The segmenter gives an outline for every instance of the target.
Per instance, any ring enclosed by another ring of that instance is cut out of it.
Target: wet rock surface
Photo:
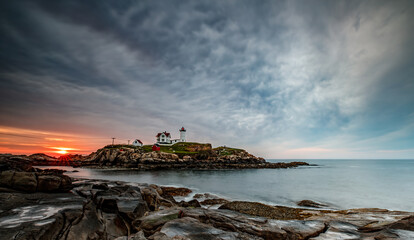
[[[253,202],[237,201],[229,202],[223,205],[218,209],[225,209],[232,210],[247,214],[275,219],[285,220],[298,219],[303,219],[307,216],[301,213],[300,209],[280,206],[271,206],[260,203]]]
[[[63,170],[48,169],[42,170],[33,168],[30,161],[26,159],[18,157],[4,157],[3,154],[0,158],[0,183],[1,191],[6,191],[41,192],[66,192],[72,189],[72,182],[71,178],[63,174]]]
[[[0,187],[4,187],[3,191],[8,191],[7,189],[18,191],[31,192],[66,192],[72,189],[72,183],[71,178],[67,176],[62,174],[50,172],[27,172],[10,170],[0,172]]]
[[[414,213],[410,212],[393,211],[389,211],[385,209],[369,208],[342,210],[315,210],[274,206],[268,206],[260,203],[235,201],[223,205],[220,209],[230,209],[239,212],[278,220],[279,224],[281,220],[292,219],[300,219],[306,222],[313,221],[323,222],[325,226],[324,230],[309,239],[409,239],[414,237],[413,225]]]
[[[213,199],[206,199],[200,202],[201,205],[219,205],[224,204],[229,202],[228,200],[220,198],[215,198]]]
[[[299,206],[315,208],[321,208],[328,207],[328,205],[321,203],[316,202],[311,200],[303,200],[298,202],[297,203],[298,207]]]
[[[189,189],[187,188],[166,187],[160,187],[162,192],[161,194],[169,195],[174,196],[186,196],[193,192]]]
[[[159,232],[150,238],[155,240],[170,239],[197,239],[201,240],[218,239],[251,239],[253,238],[243,237],[241,236],[243,235],[236,232],[230,232],[219,229],[207,224],[202,223],[193,218],[186,217],[174,220],[168,222],[163,226]]]
[[[45,193],[41,192],[29,193],[23,191],[15,192],[0,192],[0,199],[1,203],[0,210],[0,233],[1,239],[114,239],[118,237],[128,236],[133,239],[146,239],[136,233],[140,232],[131,225],[137,219],[152,211],[156,211],[161,207],[166,200],[158,194],[154,187],[147,184],[140,184],[130,185],[119,182],[96,181],[90,180],[82,180],[73,182],[73,188],[70,192],[58,193]],[[154,198],[157,205],[154,209],[150,209],[152,202],[147,203],[146,198],[148,194]],[[170,202],[170,206],[175,205]]]
[[[190,193],[190,189],[182,188],[162,187],[155,185],[93,180],[73,180],[73,190],[57,193],[34,192],[30,193],[21,191],[9,192],[0,192],[0,239],[137,239],[141,240],[148,239],[164,240],[175,239],[411,239],[414,235],[414,213],[393,211],[381,209],[353,209],[336,211],[330,210],[305,209],[266,205],[261,203],[226,200],[212,194],[196,194],[192,200],[177,202],[174,198]],[[224,202],[219,209],[201,207],[205,201]]]

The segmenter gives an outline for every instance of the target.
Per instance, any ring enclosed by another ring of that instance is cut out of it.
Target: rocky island
[[[178,169],[236,169],[259,168],[288,168],[309,165],[307,162],[274,163],[266,162],[265,159],[255,156],[242,149],[224,147],[212,148],[211,144],[206,144],[186,142],[180,142],[170,146],[161,146],[158,151],[153,151],[150,145],[139,147],[131,145],[108,145],[86,156],[76,155],[67,155],[56,158],[42,154],[34,154],[29,156],[21,155],[17,156],[4,154],[0,155],[0,159],[13,159],[28,162],[35,166],[57,166],[68,165],[78,167],[103,168],[125,168],[139,170],[155,170]]]

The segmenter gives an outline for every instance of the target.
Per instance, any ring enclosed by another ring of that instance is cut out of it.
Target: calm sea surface
[[[116,180],[130,182],[189,187],[196,192],[207,192],[235,200],[259,201],[264,203],[278,205],[295,206],[295,202],[306,199],[322,202],[339,209],[374,207],[395,210],[414,211],[414,160],[305,160],[308,162],[319,166],[302,167],[291,169],[258,169],[236,170],[193,170],[147,171],[149,172],[124,170],[120,171],[76,168],[79,172],[67,172],[69,176],[95,179]],[[278,162],[282,161],[289,162],[294,160],[267,160],[273,162]],[[65,170],[74,170],[66,166]]]

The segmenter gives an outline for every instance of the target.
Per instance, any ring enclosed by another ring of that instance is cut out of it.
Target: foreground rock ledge
[[[265,205],[261,203],[223,200],[215,202],[226,202],[218,209],[202,208],[196,199],[213,200],[216,196],[209,194],[199,194],[190,202],[176,202],[173,196],[188,196],[191,190],[184,188],[161,187],[156,185],[90,180],[73,181],[73,188],[70,192],[56,193],[37,192],[33,193],[16,192],[0,192],[0,239],[149,239],[158,240],[181,239],[372,239],[410,239],[414,237],[414,213],[393,211],[381,209],[354,209],[338,211],[326,210],[315,210]]]

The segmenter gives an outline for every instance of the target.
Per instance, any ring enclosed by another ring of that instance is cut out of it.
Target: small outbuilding
[[[132,143],[132,145],[137,146],[143,146],[142,140],[141,142],[139,139],[135,139]]]
[[[160,146],[158,144],[154,144],[152,147],[152,151],[160,151]]]

